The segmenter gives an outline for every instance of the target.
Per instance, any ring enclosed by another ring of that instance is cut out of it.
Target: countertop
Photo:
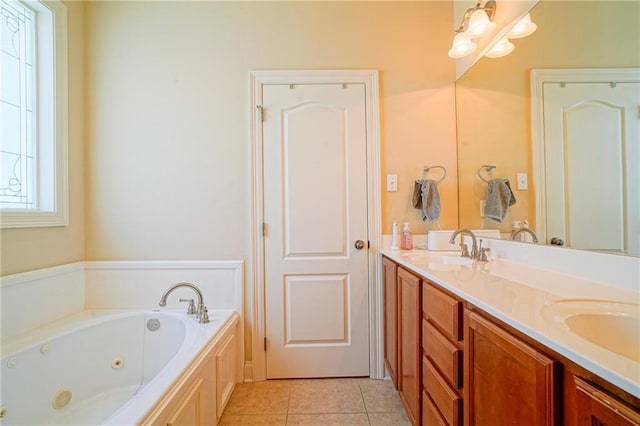
[[[554,302],[569,300],[595,300],[639,304],[640,293],[634,290],[547,270],[536,268],[502,259],[492,259],[486,263],[475,262],[471,265],[442,265],[411,259],[410,254],[427,251],[421,250],[408,251],[381,249],[381,254],[410,270],[438,284],[447,290],[488,313],[632,395],[640,398],[640,363],[594,344],[573,334],[563,322],[553,316]],[[629,336],[631,344],[638,344],[639,336]],[[439,252],[432,252],[437,257]]]

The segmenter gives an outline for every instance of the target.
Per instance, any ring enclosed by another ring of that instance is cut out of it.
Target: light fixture
[[[488,0],[482,7],[482,0],[478,0],[476,6],[466,10],[463,16],[462,21],[459,27],[455,32],[456,34],[453,41],[452,46],[448,53],[451,58],[460,58],[469,55],[476,49],[477,45],[471,39],[481,37],[488,34],[495,29],[496,25],[492,22],[497,6],[495,0]]]
[[[507,33],[507,37],[511,39],[515,39],[525,37],[531,34],[536,31],[537,25],[531,21],[530,14],[528,13]]]
[[[459,32],[461,33],[456,34],[454,38],[452,48],[448,51],[448,56],[452,58],[460,58],[468,55],[473,52],[477,48],[477,44],[472,41],[464,32]]]
[[[481,37],[491,32],[496,28],[496,24],[491,21],[486,11],[482,9],[474,10],[469,19],[468,28],[466,32],[471,38],[476,38]]]
[[[514,50],[514,46],[507,37],[504,37],[498,41],[485,55],[486,57],[491,58],[497,58],[505,56],[512,52]]]

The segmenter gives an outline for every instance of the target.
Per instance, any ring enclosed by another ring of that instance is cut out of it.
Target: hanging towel
[[[426,222],[434,222],[440,219],[441,207],[440,198],[437,186],[438,182],[431,179],[421,179],[415,181],[412,202],[413,207],[420,209],[421,211],[422,220]]]
[[[509,183],[508,179],[492,179],[488,182],[485,206],[485,216],[496,221],[501,223],[505,217],[509,207],[515,204],[516,200]]]

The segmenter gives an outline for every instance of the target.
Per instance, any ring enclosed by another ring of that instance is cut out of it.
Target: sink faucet
[[[471,252],[468,257],[475,260],[478,256],[477,240],[475,234],[471,230],[467,229],[459,229],[453,233],[449,241],[450,244],[453,244],[455,242],[455,238],[460,234],[465,234],[470,236],[472,240],[472,247]],[[463,238],[461,235],[460,244],[461,247],[465,247],[463,242]],[[464,256],[464,250],[463,253]]]
[[[538,239],[536,233],[531,229],[527,227],[522,227],[515,230],[511,233],[510,240],[515,240],[515,237],[522,232],[526,232],[530,234],[532,237],[533,243],[538,243]]]
[[[195,312],[196,315],[199,320],[199,323],[209,323],[208,312],[206,307],[203,302],[203,297],[201,292],[199,288],[193,284],[186,282],[181,282],[172,285],[164,292],[160,299],[159,306],[165,307],[167,303],[166,301],[169,294],[179,287],[187,287],[192,289],[196,293],[197,299],[197,308]],[[180,301],[190,301],[188,300],[180,299]],[[191,309],[187,313],[193,313]]]

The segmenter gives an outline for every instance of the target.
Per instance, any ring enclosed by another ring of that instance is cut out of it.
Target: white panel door
[[[305,85],[263,85],[263,150],[265,235],[264,240],[267,355],[267,378],[369,376],[369,357],[366,146],[365,97],[364,84],[309,84]],[[360,239],[365,246],[359,250],[354,245]]]
[[[571,248],[639,254],[640,226],[637,219],[640,215],[640,147],[639,119],[640,107],[640,83],[568,83],[564,85],[553,83],[544,83],[544,122],[547,212],[547,238],[561,237]]]

